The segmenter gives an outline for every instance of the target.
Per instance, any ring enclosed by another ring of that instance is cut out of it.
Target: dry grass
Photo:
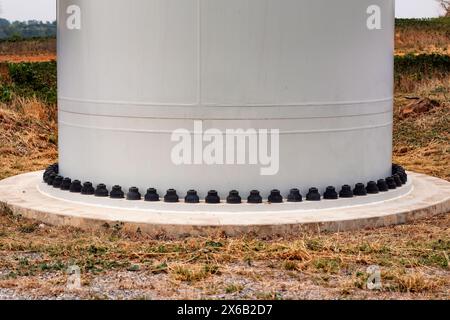
[[[27,55],[0,55],[0,63],[5,62],[19,63],[22,62],[41,62],[52,61],[56,60],[56,54],[35,54],[37,55],[31,54]]]
[[[43,62],[56,60],[56,39],[48,38],[50,39],[34,39],[18,41],[0,41],[0,63],[7,62],[15,63],[24,62]]]
[[[0,179],[13,175],[19,172],[41,169],[55,161],[57,157],[56,144],[57,139],[56,118],[55,111],[57,106],[47,106],[35,98],[30,99],[18,97],[10,105],[0,104],[0,152],[1,158],[0,175]]]
[[[435,176],[450,181],[450,75],[443,79],[435,79],[428,81],[417,82],[407,86],[410,90],[397,91],[396,95],[394,113],[394,162],[401,164],[410,170]],[[433,105],[428,111],[417,113],[404,118],[403,112],[408,106],[424,98],[432,100],[437,105]],[[415,97],[418,99],[410,99]]]
[[[450,54],[450,32],[444,28],[438,29],[434,29],[426,27],[422,28],[418,27],[410,26],[408,27],[398,27],[395,38],[396,50],[397,55],[430,53],[443,54]]]
[[[396,90],[399,97],[403,92],[403,95],[408,95],[418,97],[429,97],[434,98],[443,102],[450,101],[450,74],[445,74],[443,75],[436,75],[432,78],[417,79],[410,75],[402,75],[396,79]]]
[[[48,38],[50,39],[34,39],[18,41],[0,41],[0,60],[3,60],[3,57],[7,56],[12,57],[17,57],[24,56],[22,57],[45,56],[52,57],[56,56],[56,39]]]
[[[442,216],[412,224],[381,229],[335,234],[304,234],[294,238],[261,239],[252,237],[238,239],[216,238],[193,238],[177,241],[152,239],[144,235],[128,234],[119,231],[87,232],[71,228],[43,226],[37,222],[11,216],[5,211],[0,217],[0,289],[9,289],[20,295],[35,289],[41,297],[64,296],[67,277],[63,274],[69,265],[77,264],[82,269],[83,287],[75,296],[82,298],[99,298],[93,292],[113,297],[117,290],[127,291],[127,298],[135,298],[143,296],[165,298],[208,298],[287,299],[304,298],[312,292],[321,292],[316,298],[448,298],[448,287],[450,283],[449,255],[450,251],[450,215]],[[371,265],[381,266],[383,287],[382,291],[371,291],[366,288],[367,268]],[[105,287],[98,289],[99,283],[105,283]],[[120,273],[120,279],[111,282]]]

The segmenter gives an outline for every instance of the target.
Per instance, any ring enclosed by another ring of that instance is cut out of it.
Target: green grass
[[[442,17],[440,18],[416,19],[396,19],[395,24],[397,29],[408,28],[423,29],[427,29],[436,31],[440,30],[450,34],[450,18],[446,17]]]
[[[41,42],[45,42],[49,40],[53,40],[57,39],[53,36],[43,37],[35,36],[37,37],[30,37],[26,38],[22,37],[12,37],[4,39],[0,39],[0,44],[7,43],[17,43],[34,41]]]
[[[56,61],[50,62],[28,63],[12,63],[8,64],[9,72],[12,82],[11,88],[17,95],[27,97],[35,96],[47,103],[51,104],[55,104],[57,100],[57,75],[56,68],[57,70]]]
[[[55,60],[50,62],[22,63],[8,63],[9,79],[0,79],[0,102],[7,103],[11,102],[15,96],[28,98],[35,97],[47,104],[56,104],[57,100],[57,68]]]
[[[450,56],[446,55],[432,54],[425,54],[415,55],[412,54],[408,55],[395,57],[395,76],[397,81],[400,77],[409,76],[413,76],[417,80],[429,79],[437,77],[442,77],[450,73]]]

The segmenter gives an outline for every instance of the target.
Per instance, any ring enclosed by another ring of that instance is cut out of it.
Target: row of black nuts
[[[322,196],[317,188],[310,188],[306,196],[306,201],[336,200],[340,198],[350,198],[364,196],[396,189],[406,183],[408,179],[406,171],[401,166],[393,165],[392,169],[393,175],[385,179],[381,179],[376,182],[371,180],[367,185],[358,182],[353,189],[350,185],[343,185],[339,193],[333,186],[328,186]],[[112,199],[126,199],[132,201],[142,200],[142,196],[138,188],[134,187],[130,188],[127,194],[122,191],[122,187],[117,185],[112,187],[111,191],[108,190],[105,184],[99,184],[95,189],[91,182],[84,182],[83,184],[78,180],[73,181],[69,178],[65,178],[59,175],[59,166],[56,164],[47,168],[43,177],[45,182],[49,185],[59,189],[73,193],[80,193],[83,195],[93,195],[97,197],[108,197]],[[259,204],[263,203],[263,198],[258,190],[252,190],[247,199],[247,203],[252,204]],[[161,200],[160,196],[155,188],[150,188],[144,196],[144,200],[148,202],[157,202]],[[180,199],[175,189],[168,189],[163,199],[167,203],[178,203]],[[211,189],[205,199],[206,204],[217,204],[221,203],[221,199],[217,191]],[[303,202],[303,197],[298,189],[291,189],[289,194],[286,198],[287,202]],[[227,204],[241,204],[243,201],[238,191],[232,190],[226,199]],[[268,203],[283,203],[284,199],[279,190],[272,190],[268,198]],[[189,190],[184,200],[186,203],[195,204],[200,203],[200,198],[195,190]]]

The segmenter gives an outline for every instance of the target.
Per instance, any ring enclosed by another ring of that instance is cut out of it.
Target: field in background
[[[0,62],[42,62],[56,60],[56,39],[52,38],[43,38],[41,39],[15,40],[4,40],[0,41]]]
[[[405,299],[450,299],[450,216],[446,215],[402,226],[336,234],[302,235],[298,237],[261,239],[251,235],[242,239],[229,239],[223,235],[206,239],[201,238],[171,241],[162,234],[158,239],[150,239],[143,235],[125,234],[119,226],[94,233],[68,228],[56,228],[13,216],[5,209],[0,209],[0,298],[37,298],[138,299],[173,298],[324,299]],[[394,148],[394,160],[409,169],[450,180],[450,60],[448,48],[450,41],[449,18],[425,21],[397,21],[397,39]],[[0,65],[0,179],[20,173],[43,168],[57,160],[56,92],[56,62],[17,63],[43,57],[54,60],[54,39],[0,43],[0,61],[9,61]],[[83,290],[74,292],[66,291],[66,270],[73,263],[82,269]],[[383,291],[366,290],[367,267],[376,264],[382,268]]]
[[[450,18],[440,18],[438,19],[426,19],[422,20],[408,19],[396,19],[396,55],[429,53],[446,54],[450,54]]]
[[[409,170],[433,175],[450,181],[450,55],[428,55],[404,56],[396,58],[396,73],[395,80],[396,86],[394,112],[394,161],[404,166]]]

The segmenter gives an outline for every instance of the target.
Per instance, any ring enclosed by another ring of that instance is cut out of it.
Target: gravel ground
[[[23,278],[9,288],[0,288],[0,300],[161,300],[176,300],[180,299],[193,300],[209,299],[218,300],[230,300],[254,299],[269,300],[273,299],[288,300],[354,299],[399,299],[404,300],[429,298],[430,294],[395,293],[351,289],[345,293],[337,279],[327,279],[322,283],[319,278],[313,278],[300,273],[272,272],[263,267],[245,267],[241,265],[228,266],[228,272],[202,283],[193,284],[174,281],[166,274],[160,274],[156,275],[148,272],[112,272],[84,279],[81,289],[75,290],[68,290],[64,281],[67,277],[60,274],[48,274],[31,279]],[[450,295],[449,288],[447,290],[433,296],[434,299],[448,299]],[[56,279],[58,283],[54,286],[51,281]]]

